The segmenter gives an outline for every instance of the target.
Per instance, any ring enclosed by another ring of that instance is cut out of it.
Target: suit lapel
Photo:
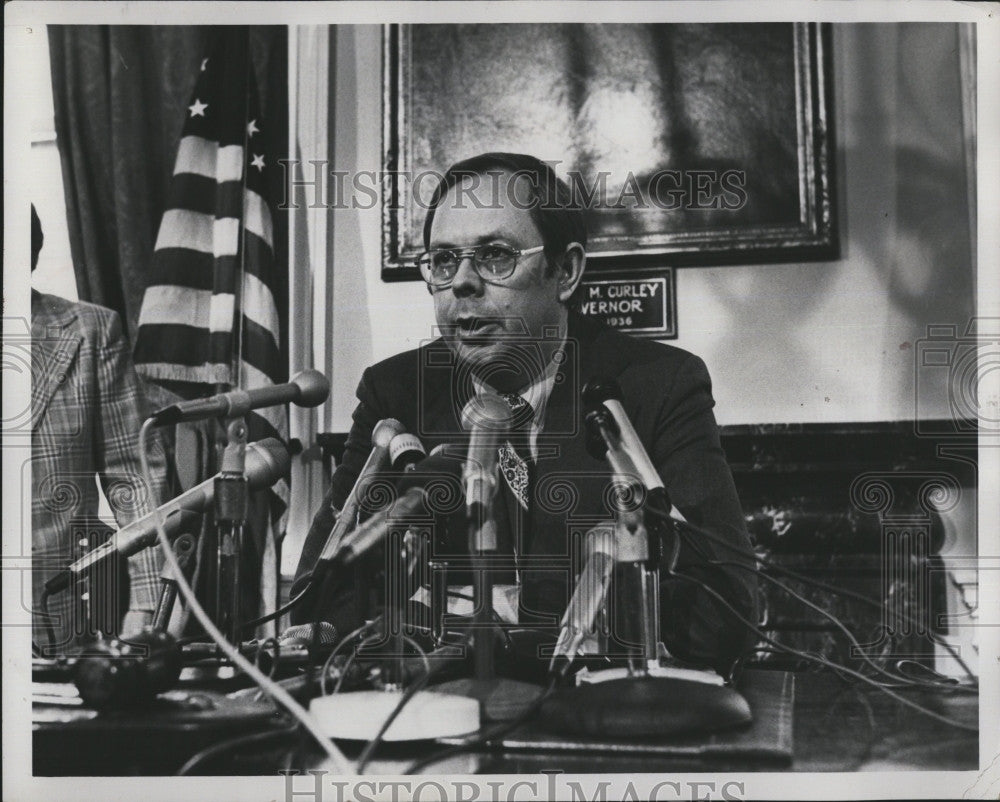
[[[443,443],[462,442],[465,436],[461,423],[461,414],[465,404],[472,394],[471,378],[456,369],[454,356],[443,340],[437,340],[417,352],[420,361],[416,368],[420,378],[417,383],[420,395],[417,401],[417,418],[415,431],[429,452],[432,448]]]
[[[83,338],[72,325],[76,318],[76,313],[68,303],[64,306],[52,302],[48,297],[34,292],[32,298],[32,381],[31,394],[32,428],[37,428],[56,390],[66,379],[70,369],[78,354]]]

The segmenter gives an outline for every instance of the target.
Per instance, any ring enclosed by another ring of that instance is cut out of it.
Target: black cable
[[[790,587],[764,572],[757,572],[754,567],[735,561],[711,560],[706,564],[717,566],[732,566],[756,572],[760,576],[781,589],[792,597],[819,613],[829,620],[841,631],[846,635],[852,646],[856,647],[863,660],[877,672],[891,679],[901,687],[913,686],[928,689],[941,686],[939,684],[913,678],[900,674],[894,674],[878,665],[871,657],[864,653],[863,647],[842,621],[828,611],[794,591]],[[964,687],[965,691],[972,691],[972,688]]]
[[[393,710],[383,723],[376,735],[367,743],[358,759],[356,771],[359,775],[363,773],[364,769],[373,756],[389,728],[405,707],[419,691],[426,687],[430,679],[440,668],[440,662],[437,666],[433,666],[408,687]]]
[[[189,774],[191,770],[210,759],[216,757],[232,748],[254,744],[276,738],[294,734],[299,728],[299,722],[296,721],[293,725],[279,730],[272,730],[244,735],[214,744],[200,751],[187,760],[176,773],[177,777]]]
[[[767,635],[743,616],[714,589],[704,582],[694,577],[674,572],[671,576],[694,583],[717,599],[731,614],[759,637],[779,649],[803,659],[815,662],[838,673],[849,675],[873,687],[904,705],[944,723],[964,731],[978,733],[978,728],[951,719],[901,696],[876,682],[863,674],[852,669],[838,665],[820,656],[797,650],[780,643]]]
[[[251,620],[244,622],[240,625],[241,631],[252,627],[256,627],[275,619],[279,618],[299,604],[303,599],[312,586],[312,581],[310,577],[304,588],[284,605],[276,610],[272,612]]]
[[[691,533],[707,538],[737,554],[748,557],[782,575],[834,594],[859,601],[880,610],[884,610],[885,606],[884,602],[847,589],[838,587],[804,575],[772,562],[755,552],[733,544],[717,534],[689,522],[676,519],[670,516],[668,511],[658,508],[653,505],[648,505],[647,510],[658,516],[666,519],[676,525],[681,531],[686,530]],[[969,678],[978,682],[978,678],[961,658],[956,648],[946,640],[934,641],[939,642],[958,663]],[[911,624],[921,625],[915,616],[901,611],[901,617]],[[688,542],[703,556],[706,556],[697,541],[688,538]]]
[[[459,754],[481,744],[487,743],[500,737],[522,725],[535,716],[540,710],[542,705],[556,689],[556,679],[552,678],[544,691],[520,714],[512,720],[500,724],[491,729],[481,731],[473,736],[469,736],[458,743],[432,754],[413,763],[403,773],[414,774],[432,764],[456,754]]]

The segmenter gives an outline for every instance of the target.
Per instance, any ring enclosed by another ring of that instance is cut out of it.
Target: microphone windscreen
[[[290,457],[287,447],[276,438],[268,438],[249,444],[247,448],[245,469],[248,481],[252,489],[257,489],[270,486],[280,478],[288,476],[290,469]]]
[[[330,395],[330,385],[328,380],[321,372],[314,370],[306,370],[299,373],[292,378],[290,383],[295,385],[299,391],[299,396],[294,403],[299,406],[306,407],[315,407],[325,402]]]
[[[284,646],[299,646],[308,647],[314,644],[318,646],[325,646],[334,644],[338,638],[338,633],[334,625],[326,621],[294,625],[286,629],[279,638],[279,645]]]
[[[510,405],[499,396],[489,393],[483,393],[472,397],[466,404],[462,412],[461,420],[463,428],[467,431],[477,431],[497,434],[508,431],[512,422],[513,415]]]

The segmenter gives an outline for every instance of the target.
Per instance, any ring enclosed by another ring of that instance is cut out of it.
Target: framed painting
[[[389,25],[384,28],[383,189],[383,279],[392,281],[420,278],[414,261],[422,250],[422,224],[436,181],[450,164],[478,153],[497,150],[529,153],[552,163],[587,209],[589,278],[678,266],[829,259],[838,255],[834,210],[828,25],[804,23],[674,24],[495,24]]]

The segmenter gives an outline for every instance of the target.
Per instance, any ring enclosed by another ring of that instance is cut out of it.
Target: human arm
[[[669,649],[684,660],[713,666],[725,674],[732,662],[754,645],[754,633],[728,612],[715,596],[698,585],[707,584],[748,621],[757,622],[758,590],[753,560],[740,553],[751,549],[733,479],[722,448],[714,415],[711,382],[706,366],[699,357],[689,354],[673,376],[670,388],[650,425],[653,458],[673,503],[690,522],[712,534],[715,539],[682,529],[676,571],[689,579],[661,575],[662,634]],[[714,561],[737,562],[743,567],[713,565]]]
[[[353,420],[341,461],[335,468],[330,489],[316,512],[304,542],[291,591],[293,598],[306,586],[325,546],[328,538],[371,450],[371,438],[375,425],[385,416],[369,370],[364,373],[356,391],[358,402],[353,414]],[[295,607],[291,616],[293,624],[322,619],[329,621],[344,633],[361,618],[357,602],[347,586],[349,577],[338,574],[329,578],[322,589],[314,589],[311,603]]]
[[[138,434],[148,410],[141,384],[132,362],[128,344],[117,314],[91,307],[97,340],[93,385],[95,389],[93,450],[94,462],[102,488],[119,527],[123,527],[151,511],[165,500],[167,489],[167,468],[165,451],[157,433],[152,433],[148,445],[148,456],[153,485],[148,487],[143,479],[138,452]],[[121,633],[128,635],[150,621],[157,602],[159,587],[160,555],[157,548],[145,548],[129,558],[129,603]]]

